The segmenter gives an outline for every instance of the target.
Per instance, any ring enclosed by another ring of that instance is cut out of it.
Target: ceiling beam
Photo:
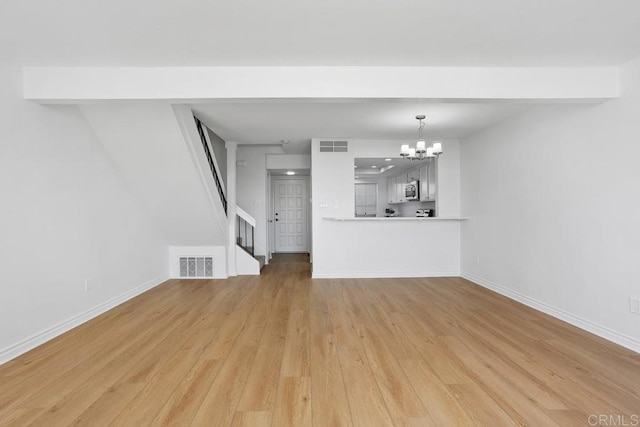
[[[307,99],[359,100],[394,99],[432,99],[440,101],[534,100],[539,101],[561,100],[584,101],[609,99],[619,97],[619,71],[617,67],[569,67],[565,68],[435,67],[181,67],[125,68],[47,67],[24,67],[23,72],[24,98],[45,103],[81,103],[110,100],[170,100],[176,102],[193,102],[211,100]]]

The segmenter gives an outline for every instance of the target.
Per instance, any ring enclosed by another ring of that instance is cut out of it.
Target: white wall
[[[437,167],[437,211],[436,213],[438,217],[456,217],[460,216],[461,209],[460,190],[460,142],[457,140],[446,140],[442,142],[444,153],[438,158]]]
[[[462,268],[465,276],[622,344],[640,350],[640,316],[629,313],[629,296],[640,297],[640,186],[640,120],[640,59],[621,68],[622,98],[597,105],[589,105],[538,107],[520,116],[492,127],[465,140],[462,145],[462,185],[463,215],[472,218],[462,226]]]
[[[154,221],[171,246],[212,246],[227,245],[227,220],[210,172],[191,112],[186,106],[177,106],[175,113],[170,104],[154,103],[138,103],[116,104],[105,103],[80,106],[80,110],[87,119],[120,173],[143,206],[150,219]],[[184,114],[194,141],[186,141],[177,119],[176,114]]]
[[[21,69],[17,67],[1,67],[0,72],[0,193],[2,204],[0,211],[0,268],[3,276],[0,284],[0,364],[108,308],[112,305],[166,279],[168,275],[168,253],[166,244],[130,192],[77,107],[67,106],[43,106],[22,99]],[[83,286],[88,277],[88,292]]]
[[[311,165],[310,154],[266,154],[266,169],[310,169]]]

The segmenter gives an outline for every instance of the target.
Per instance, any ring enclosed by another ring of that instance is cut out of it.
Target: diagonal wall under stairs
[[[226,218],[221,202],[209,194],[197,161],[198,151],[192,147],[194,141],[188,141],[189,131],[185,135],[184,128],[188,123],[181,123],[173,107],[167,103],[107,103],[109,104],[81,105],[80,109],[139,202],[162,233],[170,246],[226,246],[227,240]],[[190,125],[195,132],[195,122]]]

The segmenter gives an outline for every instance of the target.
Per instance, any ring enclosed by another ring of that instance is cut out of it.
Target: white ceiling
[[[405,101],[388,102],[378,101],[326,102],[266,101],[255,103],[243,102],[198,104],[192,106],[196,115],[224,140],[253,144],[279,144],[283,140],[290,140],[289,152],[296,151],[294,146],[305,144],[313,137],[360,139],[415,139],[418,135],[418,122],[414,117],[419,114],[427,115],[424,134],[427,139],[442,138],[460,138],[524,110],[532,104],[502,103],[448,103]]]
[[[232,0],[59,0],[0,1],[0,61],[18,65],[119,66],[237,65],[372,65],[485,66],[616,65],[640,55],[640,0],[483,0]]]
[[[112,0],[10,1],[0,1],[0,65],[75,66],[336,65],[471,66],[573,66],[618,65],[640,55],[640,0],[559,0],[551,2],[536,0],[232,0]],[[426,137],[460,138],[524,110],[525,105],[500,103],[470,104],[423,102],[270,102],[216,103],[195,105],[196,113],[224,139],[244,143],[276,143],[289,139],[288,152],[305,152],[310,137],[397,139],[414,138],[417,132],[416,114],[427,114]]]
[[[354,163],[354,174],[356,178],[365,179],[371,178],[376,179],[400,173],[420,165],[421,161],[410,161],[400,157],[393,157],[391,158],[355,158]]]

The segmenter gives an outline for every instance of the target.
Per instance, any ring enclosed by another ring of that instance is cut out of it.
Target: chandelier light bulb
[[[434,142],[433,147],[433,153],[436,154],[440,154],[443,152],[442,148],[442,144],[439,142]]]
[[[429,158],[433,158],[434,156],[434,151],[433,147],[428,147],[426,150],[426,157]]]
[[[424,140],[418,140],[416,144],[416,152],[419,153],[423,153],[425,152],[426,144]]]

